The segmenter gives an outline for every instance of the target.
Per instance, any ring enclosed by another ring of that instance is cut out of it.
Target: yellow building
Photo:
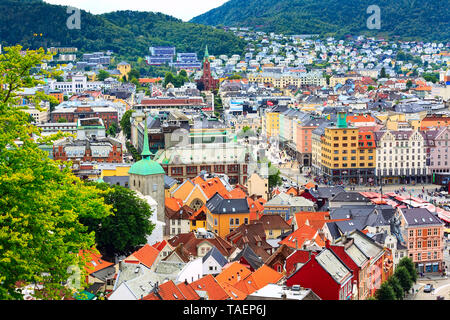
[[[128,63],[123,61],[117,65],[117,69],[121,74],[122,79],[124,76],[128,77],[128,74],[131,70],[131,65]]]
[[[225,199],[217,193],[208,201],[205,207],[206,209],[206,214],[207,230],[213,232],[217,235],[223,238],[241,225],[244,224],[248,224],[250,220],[250,210],[248,204],[247,199]]]
[[[266,136],[269,137],[274,136],[278,136],[280,132],[280,124],[279,113],[275,112],[267,112],[265,115],[265,124]]]
[[[204,206],[197,211],[195,213],[190,219],[190,231],[193,232],[197,232],[199,228],[202,228],[206,230],[206,207]]]
[[[343,76],[332,76],[330,79],[330,87],[334,87],[338,84],[344,85],[346,82],[348,78],[349,77]]]
[[[131,166],[131,164],[125,164],[121,165],[114,165],[116,166],[110,168],[106,168],[102,169],[101,175],[102,179],[103,177],[118,176],[128,176],[128,172]]]
[[[334,181],[346,183],[355,183],[357,184],[369,182],[374,182],[375,177],[376,157],[376,150],[375,137],[373,132],[365,131],[360,132],[357,127],[347,127],[346,114],[339,112],[337,126],[325,128],[324,136],[322,141],[321,150],[321,160],[322,172],[327,179]]]

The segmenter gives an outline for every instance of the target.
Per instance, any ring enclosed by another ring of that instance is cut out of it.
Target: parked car
[[[445,300],[445,297],[443,296],[438,296],[437,295],[436,300]]]
[[[433,285],[431,284],[426,284],[424,288],[424,292],[428,293],[432,291],[433,289]]]

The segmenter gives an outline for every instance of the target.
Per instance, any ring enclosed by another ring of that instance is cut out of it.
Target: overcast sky
[[[187,21],[194,17],[219,6],[228,1],[226,0],[43,0],[46,2],[52,4],[64,5],[76,7],[90,12],[94,14],[97,14],[121,10],[146,11],[159,12],[170,15],[183,20],[183,21]]]

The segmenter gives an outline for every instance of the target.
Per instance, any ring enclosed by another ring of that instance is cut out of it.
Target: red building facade
[[[216,78],[212,76],[211,70],[208,51],[207,47],[206,47],[204,60],[203,63],[203,69],[202,74],[200,78],[196,80],[197,85],[199,89],[199,90],[206,91],[212,91],[218,88],[219,84],[219,79]]]

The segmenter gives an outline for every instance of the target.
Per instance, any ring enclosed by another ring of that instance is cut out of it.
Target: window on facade
[[[232,225],[234,225],[234,219],[232,218],[230,218],[229,224]]]
[[[186,167],[187,174],[197,174],[197,167],[195,166],[190,166]]]
[[[420,229],[418,230],[417,231],[417,236],[422,236],[422,230]]]

